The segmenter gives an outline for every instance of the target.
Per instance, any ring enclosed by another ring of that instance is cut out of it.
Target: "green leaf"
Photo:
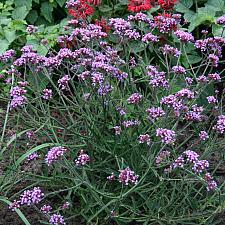
[[[225,37],[225,31],[223,27],[217,24],[213,24],[212,27],[212,34],[215,36],[220,36]]]
[[[208,0],[206,4],[205,5],[206,7],[210,7],[214,9],[212,10],[219,11],[223,11],[224,5],[225,4],[224,0]]]
[[[41,5],[41,14],[48,22],[52,22],[53,20],[52,11],[53,13],[53,8],[52,4],[51,4],[48,2],[43,2]]]
[[[25,27],[26,21],[22,20],[13,20],[10,24],[10,28],[17,30],[24,31],[26,30],[26,25]]]
[[[0,39],[0,47],[1,45],[0,50],[0,54],[4,53],[8,48],[10,43],[6,40],[4,39]]]
[[[65,0],[56,0],[56,1],[61,8],[65,3]]]
[[[145,45],[143,44],[138,43],[140,42],[134,41],[130,41],[128,44],[131,50],[131,52],[136,53],[138,53],[144,50],[145,49]]]
[[[32,7],[32,0],[14,0],[15,8],[21,7],[22,6],[26,6],[26,7],[29,11]]]
[[[188,55],[188,59],[191,65],[192,64],[199,63],[202,59],[203,58],[197,55]]]
[[[15,163],[15,166],[18,167],[27,157],[28,156],[33,153],[42,149],[45,148],[51,147],[57,145],[53,143],[44,143],[46,144],[42,144],[31,149],[20,157],[19,157]]]
[[[31,10],[27,16],[26,20],[31,24],[34,24],[36,21],[38,17],[38,14],[36,10]]]
[[[17,20],[18,19],[22,20],[25,19],[29,11],[30,10],[27,10],[26,6],[21,6],[16,8],[15,8],[13,12],[12,13],[12,18]]]
[[[99,11],[104,12],[108,12],[112,11],[112,8],[110,6],[106,5],[102,5],[98,7]]]
[[[188,30],[190,32],[194,30],[195,28],[201,24],[206,24],[208,23],[210,25],[214,23],[215,21],[215,17],[216,11],[212,7],[206,6],[208,7],[203,7],[198,9],[198,11],[192,18],[190,22],[190,24]]]
[[[1,18],[0,16],[0,25],[8,25],[11,21],[13,19],[9,18],[3,18],[5,17]]]
[[[4,28],[4,32],[5,36],[9,43],[11,43],[15,40],[17,36],[16,35],[16,31],[15,30],[11,30],[6,28],[5,30]]]
[[[41,45],[37,39],[34,38],[36,37],[31,36],[27,36],[27,41],[26,45],[32,45],[35,50],[36,50],[38,54],[42,55],[46,55],[48,51],[48,50],[45,46]]]
[[[191,10],[188,10],[188,11],[184,13],[184,19],[189,22],[192,20],[195,15],[195,12]]]
[[[31,225],[24,215],[19,209],[15,209],[15,211],[21,219],[25,225]],[[9,205],[12,203],[6,198],[2,196],[0,196],[0,201],[1,201]]]
[[[175,8],[177,12],[185,13],[185,12],[189,11],[189,8],[191,8],[193,4],[193,0],[182,0],[180,1],[179,2],[179,3],[175,5]]]
[[[38,0],[32,0],[38,4],[41,2]]]
[[[124,5],[128,5],[128,0],[119,0],[120,4]]]

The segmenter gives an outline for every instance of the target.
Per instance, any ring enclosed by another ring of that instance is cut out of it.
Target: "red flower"
[[[162,9],[167,10],[172,10],[177,1],[178,0],[158,0],[158,4],[160,5]]]
[[[107,33],[111,30],[111,29],[107,22],[104,18],[101,18],[101,20],[95,20],[95,24],[102,27],[102,30]]]
[[[128,11],[135,12],[147,11],[151,9],[152,5],[151,7],[151,0],[129,0],[128,9]]]
[[[94,8],[92,7],[83,0],[81,0],[80,3],[80,4],[73,8],[68,10],[68,13],[74,17],[76,19],[86,19],[86,17],[93,14],[94,12]]]
[[[101,4],[102,2],[102,0],[86,0],[87,2],[88,3],[92,5],[97,6]]]

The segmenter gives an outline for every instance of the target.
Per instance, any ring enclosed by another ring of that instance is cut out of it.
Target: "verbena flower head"
[[[206,131],[201,131],[199,134],[200,140],[204,141],[208,139],[209,139],[209,135],[208,134]]]
[[[65,90],[68,89],[68,86],[70,79],[69,75],[66,75],[64,76],[58,80],[59,87],[61,90]]]
[[[135,172],[129,169],[131,168],[128,167],[122,170],[120,170],[119,178],[119,182],[123,184],[128,185],[130,183],[136,185],[138,182],[138,178],[139,176],[135,174]]]
[[[161,138],[161,141],[166,144],[173,144],[176,140],[176,135],[175,131],[167,129],[159,128],[156,131],[156,136]]]
[[[214,104],[218,102],[218,100],[213,96],[209,96],[208,95],[207,100],[209,104]]]
[[[159,119],[159,118],[164,116],[165,114],[164,110],[160,107],[151,107],[153,108],[149,108],[145,111],[148,113],[148,117],[149,119],[154,121],[155,120]]]
[[[216,20],[216,23],[220,25],[225,25],[225,15],[224,15],[220,17]]]
[[[184,67],[180,66],[173,66],[172,69],[174,72],[174,73],[179,74],[186,74],[186,71]]]
[[[37,32],[38,29],[39,28],[33,25],[28,25],[26,30],[29,34],[33,34],[33,33]]]
[[[39,187],[35,187],[31,190],[27,190],[23,192],[20,196],[20,200],[19,201],[21,205],[27,205],[36,204],[38,203],[43,199],[44,195],[44,194]]]
[[[193,168],[192,168],[195,173],[201,173],[206,170],[209,166],[209,162],[206,160],[200,160],[198,161],[197,161],[194,163]]]
[[[10,208],[13,212],[14,211],[19,208],[20,208],[21,204],[20,206],[20,201],[14,200],[9,206],[9,210]]]
[[[46,100],[48,100],[52,98],[53,94],[52,89],[47,89],[47,88],[43,90],[43,93],[42,98]]]
[[[225,131],[225,115],[220,115],[218,118],[216,125],[212,128],[218,132],[216,133],[223,134]]]
[[[86,155],[83,150],[81,150],[78,157],[75,161],[75,164],[78,166],[83,166],[87,164],[89,161],[90,163],[90,157],[87,153]]]
[[[42,213],[47,214],[51,212],[52,211],[52,207],[49,205],[43,205],[40,210]]]
[[[191,150],[185,150],[187,151],[183,152],[183,154],[185,157],[186,162],[189,163],[194,163],[198,161],[198,159],[199,155],[195,152]]]
[[[194,38],[192,34],[181,30],[178,30],[174,33],[178,39],[183,42],[193,42],[194,40]]]
[[[115,126],[113,127],[115,131],[115,135],[120,135],[122,130],[121,131],[121,126]]]
[[[49,166],[59,159],[61,157],[68,151],[65,147],[59,146],[58,147],[54,147],[49,150],[46,156],[45,160],[48,165]]]
[[[139,136],[139,143],[147,143],[147,145],[150,145],[151,141],[150,136],[149,134],[143,134]]]
[[[127,100],[128,103],[131,104],[137,104],[141,101],[143,96],[141,94],[137,93],[133,93]]]
[[[53,225],[66,225],[65,220],[64,222],[64,217],[62,215],[58,214],[55,214],[51,215],[51,216],[49,220],[49,223]]]
[[[154,26],[158,28],[159,32],[164,33],[168,33],[177,29],[177,27],[180,21],[180,19],[174,18],[173,15],[166,13],[162,14],[164,15],[159,14],[159,15],[154,17]]]
[[[39,155],[35,152],[33,153],[29,155],[28,154],[27,161],[31,161],[35,160],[39,158]]]

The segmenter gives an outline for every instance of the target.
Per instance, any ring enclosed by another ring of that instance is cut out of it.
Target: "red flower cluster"
[[[93,6],[97,6],[101,4],[102,0],[80,0],[78,4],[74,7],[69,9],[68,12],[71,15],[76,19],[86,19],[86,18],[94,13],[94,9]]]
[[[92,5],[97,6],[101,4],[102,2],[102,0],[87,0],[87,4],[88,3]]]
[[[178,0],[158,0],[158,3],[162,9],[167,10],[172,10],[177,1]]]
[[[151,9],[152,5],[151,7],[151,0],[129,0],[128,9],[128,11],[135,12],[147,11]]]
[[[90,5],[83,1],[80,1],[80,4],[74,8],[69,9],[68,12],[71,15],[76,19],[86,19],[86,17],[93,14],[94,12],[94,8],[90,6]]]
[[[101,18],[101,20],[97,20],[99,19],[95,20],[95,24],[102,27],[102,31],[106,32],[107,34],[111,29],[106,20],[107,19]]]

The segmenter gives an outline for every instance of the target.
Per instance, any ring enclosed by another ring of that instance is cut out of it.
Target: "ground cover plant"
[[[0,55],[0,60],[3,66],[1,77],[5,82],[1,97],[0,121],[1,125],[0,149],[1,153],[0,202],[5,204],[9,213],[20,217],[24,224],[144,224],[221,224],[225,207],[224,182],[224,143],[225,123],[224,100],[224,58],[223,51],[225,40],[222,36],[215,36],[208,30],[201,30],[198,38],[188,31],[187,22],[174,9],[176,2],[172,0],[146,1],[129,0],[127,10],[131,13],[125,18],[116,17],[94,20],[90,17],[96,12],[93,4],[100,4],[100,1],[69,0],[66,4],[66,8],[71,16],[64,35],[58,37],[58,44],[54,49],[46,47],[47,43],[40,40],[40,45],[48,50],[46,54],[42,55],[36,51],[35,46],[25,45],[18,54],[12,49]],[[220,16],[215,22],[220,29],[225,29],[225,16]],[[37,32],[35,25],[29,25],[27,29],[32,36]],[[30,220],[29,214],[31,210],[36,220]],[[159,12],[149,13],[155,7]]]

